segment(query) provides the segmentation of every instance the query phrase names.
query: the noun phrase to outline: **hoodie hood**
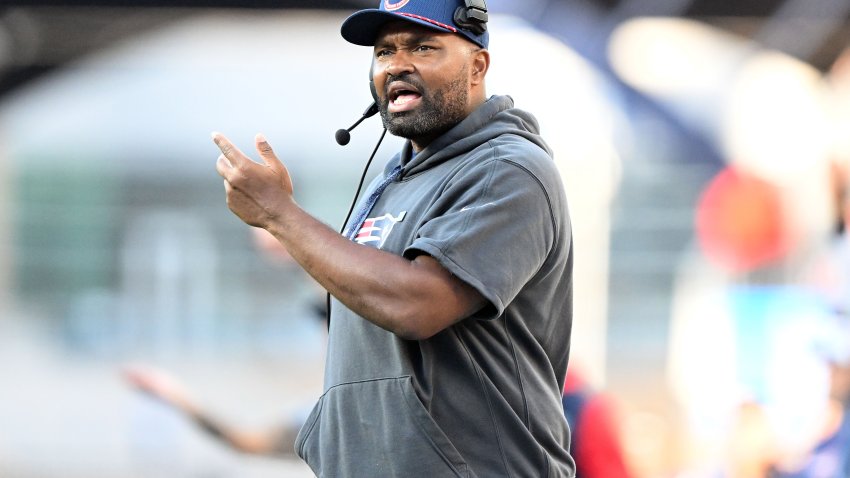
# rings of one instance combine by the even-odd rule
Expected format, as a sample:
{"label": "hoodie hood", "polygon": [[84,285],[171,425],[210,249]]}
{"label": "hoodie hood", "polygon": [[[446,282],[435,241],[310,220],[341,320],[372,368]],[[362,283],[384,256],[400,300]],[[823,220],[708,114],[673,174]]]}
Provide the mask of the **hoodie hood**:
{"label": "hoodie hood", "polygon": [[462,121],[435,140],[412,158],[412,145],[408,139],[401,152],[388,163],[386,171],[390,171],[400,162],[403,166],[402,177],[420,173],[445,161],[464,154],[499,136],[507,134],[521,136],[539,147],[552,157],[552,152],[540,135],[538,122],[532,114],[515,108],[512,98],[508,96],[493,96]]}

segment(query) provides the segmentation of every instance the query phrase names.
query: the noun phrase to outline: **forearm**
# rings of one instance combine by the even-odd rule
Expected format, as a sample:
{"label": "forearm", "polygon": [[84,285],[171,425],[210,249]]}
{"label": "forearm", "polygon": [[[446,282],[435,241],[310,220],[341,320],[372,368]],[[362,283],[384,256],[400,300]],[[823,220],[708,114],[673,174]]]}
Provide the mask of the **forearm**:
{"label": "forearm", "polygon": [[473,312],[480,304],[468,304],[469,291],[459,287],[452,287],[446,276],[451,276],[445,269],[435,270],[418,260],[412,261],[390,253],[355,243],[345,238],[308,214],[293,203],[267,225],[267,229],[282,242],[292,256],[310,275],[343,304],[369,321],[404,338],[413,339],[425,338]]}
{"label": "forearm", "polygon": [[290,430],[280,429],[261,431],[248,431],[235,429],[224,424],[204,413],[197,412],[192,415],[193,420],[204,432],[239,452],[260,455],[288,455],[294,453],[294,435]]}
{"label": "forearm", "polygon": [[321,285],[350,309],[377,325],[407,339],[420,339],[429,337],[472,313],[482,306],[484,300],[476,290],[453,276],[432,258],[423,255],[411,261],[386,252],[352,243],[305,212],[293,200],[291,178],[262,135],[255,137],[256,147],[265,165],[254,163],[221,134],[213,133],[214,140],[222,152],[216,164],[217,171],[224,179],[228,207],[247,224],[266,229],[280,241],[296,261]]}

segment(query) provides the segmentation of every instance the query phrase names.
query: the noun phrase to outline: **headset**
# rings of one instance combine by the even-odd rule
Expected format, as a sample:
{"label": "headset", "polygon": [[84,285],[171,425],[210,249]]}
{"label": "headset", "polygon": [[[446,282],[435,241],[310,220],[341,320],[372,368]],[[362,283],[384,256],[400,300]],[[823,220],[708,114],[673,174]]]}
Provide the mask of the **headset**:
{"label": "headset", "polygon": [[369,70],[369,86],[371,95],[375,104],[379,104],[379,99],[376,87],[374,83],[374,72],[375,64],[373,60]]}
{"label": "headset", "polygon": [[485,33],[487,29],[488,15],[488,11],[484,0],[465,0],[465,6],[457,8],[454,14],[454,22],[461,28],[469,31],[477,35],[481,35]]}

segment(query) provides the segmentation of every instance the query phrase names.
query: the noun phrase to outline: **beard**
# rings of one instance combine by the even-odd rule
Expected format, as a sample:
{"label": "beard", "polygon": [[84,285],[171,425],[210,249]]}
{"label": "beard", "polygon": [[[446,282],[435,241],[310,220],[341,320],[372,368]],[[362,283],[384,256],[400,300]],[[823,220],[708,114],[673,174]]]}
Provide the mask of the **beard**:
{"label": "beard", "polygon": [[421,94],[421,104],[416,110],[393,113],[388,112],[389,100],[386,94],[380,105],[380,111],[384,127],[393,135],[413,140],[424,138],[434,138],[447,131],[464,119],[467,115],[467,106],[469,93],[466,87],[466,71],[465,67],[456,77],[444,87],[430,93],[419,81],[408,75],[403,75],[397,78],[417,88]]}

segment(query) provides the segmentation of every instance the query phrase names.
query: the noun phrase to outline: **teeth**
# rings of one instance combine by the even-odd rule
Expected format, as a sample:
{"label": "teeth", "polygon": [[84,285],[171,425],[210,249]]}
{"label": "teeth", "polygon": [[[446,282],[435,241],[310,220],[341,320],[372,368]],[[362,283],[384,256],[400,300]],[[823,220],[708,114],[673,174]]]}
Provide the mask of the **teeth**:
{"label": "teeth", "polygon": [[396,96],[392,101],[393,104],[399,105],[403,105],[416,99],[420,97],[418,94],[411,92],[402,92]]}

